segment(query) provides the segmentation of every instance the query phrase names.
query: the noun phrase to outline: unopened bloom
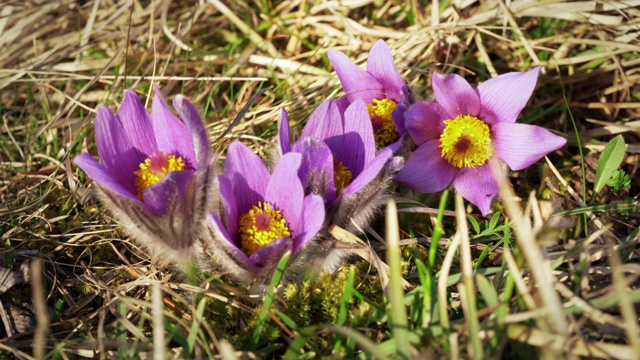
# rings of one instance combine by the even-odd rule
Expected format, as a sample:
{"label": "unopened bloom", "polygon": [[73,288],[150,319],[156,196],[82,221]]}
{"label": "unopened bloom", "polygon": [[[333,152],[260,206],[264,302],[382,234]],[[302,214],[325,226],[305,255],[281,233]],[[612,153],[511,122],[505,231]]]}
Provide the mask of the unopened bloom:
{"label": "unopened bloom", "polygon": [[293,263],[307,243],[316,236],[323,223],[325,214],[322,198],[313,194],[305,196],[303,187],[297,175],[303,156],[296,153],[289,153],[280,158],[271,174],[258,156],[240,142],[234,142],[229,147],[223,175],[218,176],[222,206],[219,215],[210,213],[209,232],[205,239],[204,249],[210,249],[212,259],[227,270],[237,279],[241,281],[251,280],[257,277],[263,280],[268,279],[283,253],[290,249]]}
{"label": "unopened bloom", "polygon": [[96,161],[90,154],[84,153],[75,158],[75,163],[94,179],[99,189],[99,198],[112,212],[125,229],[145,246],[155,251],[157,255],[174,259],[184,259],[190,255],[195,236],[214,200],[211,195],[214,173],[206,130],[197,110],[180,94],[174,100],[174,106],[184,121],[181,121],[169,111],[157,88],[150,116],[134,91],[127,91],[116,116],[105,106],[98,107],[95,123],[95,138],[100,162]]}
{"label": "unopened bloom", "polygon": [[359,99],[365,100],[375,136],[375,141],[378,147],[382,148],[391,145],[394,152],[398,147],[400,137],[406,132],[403,119],[403,114],[409,102],[409,94],[397,70],[390,50],[383,40],[378,40],[370,50],[368,58],[366,71],[357,66],[342,52],[330,50],[328,56],[334,67],[346,94],[344,98],[340,99],[337,104],[341,111],[345,110],[348,105]]}
{"label": "unopened bloom", "polygon": [[[354,101],[343,113],[338,107],[335,100],[326,100],[313,112],[303,130],[301,136],[294,144],[290,151],[302,154],[302,162],[298,173],[306,192],[321,195],[326,206],[329,225],[333,224],[346,228],[363,228],[367,226],[373,212],[384,203],[381,200],[390,183],[393,174],[401,168],[404,159],[392,156],[391,149],[385,148],[377,154],[372,126],[365,103],[361,100]],[[280,125],[280,141],[282,153],[287,153],[290,147],[288,122],[285,114]]]}
{"label": "unopened bloom", "polygon": [[483,215],[487,215],[492,200],[499,190],[487,160],[495,156],[514,170],[521,170],[534,163],[547,154],[565,145],[565,139],[537,126],[514,123],[529,99],[535,87],[540,67],[526,72],[514,72],[502,75],[484,82],[475,89],[461,77],[454,74],[447,75],[433,74],[432,83],[436,102],[420,102],[413,105],[405,112],[405,124],[408,132],[418,147],[408,160],[403,170],[397,174],[396,179],[423,193],[440,192],[451,183],[460,194],[478,207]]}

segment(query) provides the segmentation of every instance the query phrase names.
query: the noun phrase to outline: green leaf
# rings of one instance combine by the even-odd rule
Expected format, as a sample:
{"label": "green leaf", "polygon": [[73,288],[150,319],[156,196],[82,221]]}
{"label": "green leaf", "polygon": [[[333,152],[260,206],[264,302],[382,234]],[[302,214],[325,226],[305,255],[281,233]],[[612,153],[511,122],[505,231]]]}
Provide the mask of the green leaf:
{"label": "green leaf", "polygon": [[611,178],[606,184],[611,187],[616,191],[620,191],[632,188],[631,187],[631,176],[625,173],[625,171],[621,169],[617,169],[613,174]]}
{"label": "green leaf", "polygon": [[492,217],[489,222],[488,229],[494,230],[495,229],[500,218],[501,213],[498,210]]}
{"label": "green leaf", "polygon": [[290,256],[292,252],[286,252],[280,260],[267,289],[263,302],[262,308],[258,314],[257,323],[251,338],[250,349],[255,350],[258,345],[268,316],[268,312],[275,297],[276,288],[280,283]]}
{"label": "green leaf", "polygon": [[469,215],[467,215],[467,219],[470,224],[472,225],[473,229],[476,234],[480,234],[481,232],[480,226],[477,220],[473,217]]}
{"label": "green leaf", "polygon": [[186,340],[186,346],[184,350],[187,356],[193,356],[195,351],[195,345],[199,330],[201,324],[203,319],[204,315],[205,308],[207,303],[206,298],[202,298],[199,302],[194,315],[193,320],[189,334]]}
{"label": "green leaf", "polygon": [[623,137],[619,134],[607,144],[600,157],[598,163],[594,185],[594,196],[600,192],[621,164],[624,158],[626,147]]}
{"label": "green leaf", "polygon": [[477,287],[488,306],[492,307],[499,305],[498,294],[492,283],[483,275],[480,274],[476,276]]}

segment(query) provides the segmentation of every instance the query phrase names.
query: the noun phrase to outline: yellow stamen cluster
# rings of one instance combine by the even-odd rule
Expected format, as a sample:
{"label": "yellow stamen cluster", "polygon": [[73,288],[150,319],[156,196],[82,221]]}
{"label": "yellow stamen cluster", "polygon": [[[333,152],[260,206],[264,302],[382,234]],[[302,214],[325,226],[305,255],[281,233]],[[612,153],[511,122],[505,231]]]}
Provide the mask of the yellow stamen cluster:
{"label": "yellow stamen cluster", "polygon": [[136,178],[135,183],[137,191],[137,197],[141,200],[143,200],[143,190],[157,183],[163,179],[168,172],[184,170],[185,164],[182,158],[174,155],[170,155],[166,153],[159,152],[153,154],[139,165],[140,170],[135,171]]}
{"label": "yellow stamen cluster", "polygon": [[334,164],[333,174],[334,178],[334,183],[336,188],[337,194],[340,194],[344,189],[347,186],[351,183],[353,175],[351,171],[340,161],[335,161]]}
{"label": "yellow stamen cluster", "polygon": [[393,121],[392,114],[398,104],[395,101],[390,99],[375,99],[370,103],[366,105],[372,122],[377,147],[383,147],[392,143],[398,139],[400,135]]}
{"label": "yellow stamen cluster", "polygon": [[444,120],[445,128],[440,137],[440,147],[442,157],[450,164],[458,168],[467,167],[474,167],[483,165],[491,156],[493,152],[489,126],[485,122],[475,117],[467,115],[459,115],[451,120]]}
{"label": "yellow stamen cluster", "polygon": [[260,202],[253,206],[248,212],[242,215],[239,220],[239,227],[240,243],[242,251],[249,256],[262,247],[270,243],[274,240],[292,235],[287,224],[286,219],[283,219],[281,210],[274,210],[271,204],[264,202]]}

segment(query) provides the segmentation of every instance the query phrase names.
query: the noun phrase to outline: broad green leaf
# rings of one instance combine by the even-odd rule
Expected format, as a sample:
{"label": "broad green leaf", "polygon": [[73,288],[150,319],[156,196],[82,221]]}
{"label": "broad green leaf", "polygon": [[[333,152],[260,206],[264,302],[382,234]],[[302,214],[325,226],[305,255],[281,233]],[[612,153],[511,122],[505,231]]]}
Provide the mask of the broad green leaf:
{"label": "broad green leaf", "polygon": [[623,136],[619,135],[611,140],[605,147],[598,161],[598,165],[595,178],[594,187],[594,195],[599,193],[620,166],[623,160],[625,154],[626,148]]}

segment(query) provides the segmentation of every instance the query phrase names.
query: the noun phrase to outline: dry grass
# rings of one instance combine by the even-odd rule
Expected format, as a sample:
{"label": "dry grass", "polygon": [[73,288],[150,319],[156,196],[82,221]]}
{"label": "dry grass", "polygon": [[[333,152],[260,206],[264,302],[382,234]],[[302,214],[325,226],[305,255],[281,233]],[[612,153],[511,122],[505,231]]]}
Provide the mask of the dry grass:
{"label": "dry grass", "polygon": [[[639,211],[596,211],[591,205],[637,203],[640,156],[640,0],[559,2],[537,0],[444,2],[357,0],[239,1],[9,0],[0,4],[0,177],[1,266],[16,271],[25,259],[33,263],[31,285],[18,285],[0,296],[3,313],[10,303],[15,309],[10,315],[36,313],[34,325],[21,330],[5,329],[0,340],[0,357],[131,357],[155,350],[168,356],[280,357],[296,345],[308,357],[332,354],[337,357],[353,355],[352,339],[371,356],[390,355],[383,346],[372,353],[365,340],[386,341],[391,336],[389,319],[375,318],[355,324],[358,306],[347,307],[352,326],[365,336],[363,341],[346,323],[343,331],[328,327],[299,328],[271,311],[265,338],[258,348],[237,348],[246,343],[243,330],[255,327],[255,298],[213,277],[194,286],[165,264],[151,261],[87,195],[92,184],[71,160],[82,151],[95,152],[92,123],[98,103],[116,107],[125,88],[149,95],[152,84],[159,84],[167,97],[182,93],[198,105],[208,124],[211,138],[216,140],[255,92],[267,88],[237,127],[213,146],[222,153],[231,141],[241,139],[263,155],[271,150],[279,109],[285,105],[295,122],[302,124],[318,103],[341,92],[326,56],[327,49],[340,49],[363,64],[369,47],[380,37],[387,40],[400,70],[417,98],[428,98],[431,72],[457,72],[475,83],[502,73],[543,65],[547,70],[522,118],[566,136],[570,145],[551,155],[548,162],[514,174],[501,190],[503,205],[498,206],[512,221],[471,237],[463,230],[464,207],[457,207],[459,227],[454,224],[454,202],[448,201],[437,264],[441,268],[437,318],[420,318],[420,326],[411,325],[411,355],[442,357],[556,357],[639,358],[640,350],[638,331]],[[421,199],[421,207],[400,210],[404,278],[411,284],[407,295],[424,290],[414,261],[427,251],[436,217],[438,194]],[[618,191],[607,188],[590,203],[597,160],[605,144],[616,134],[623,134],[627,145],[623,168],[632,178],[631,189]],[[353,287],[384,307],[381,292],[364,264]],[[470,244],[474,269],[460,263],[445,239],[450,235],[455,243]],[[579,208],[582,214],[550,218],[550,214]],[[574,117],[584,152],[581,157],[570,115]],[[282,314],[295,318],[282,297]],[[399,193],[397,201],[407,204],[409,195]],[[166,348],[157,344],[164,338],[172,337]],[[408,307],[411,321],[417,304]],[[476,215],[482,231],[488,226]],[[165,334],[157,329],[165,321]]]}

